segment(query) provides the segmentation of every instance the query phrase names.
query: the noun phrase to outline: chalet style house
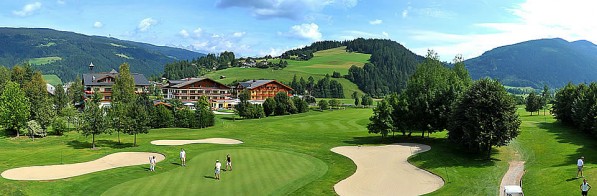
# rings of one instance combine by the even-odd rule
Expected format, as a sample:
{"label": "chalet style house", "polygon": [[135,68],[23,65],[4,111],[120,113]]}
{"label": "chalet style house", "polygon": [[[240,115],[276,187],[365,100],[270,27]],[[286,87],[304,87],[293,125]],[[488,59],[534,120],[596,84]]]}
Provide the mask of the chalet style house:
{"label": "chalet style house", "polygon": [[228,108],[232,108],[235,103],[230,97],[231,95],[231,88],[223,84],[209,78],[187,78],[180,80],[170,80],[161,88],[165,99],[178,99],[186,105],[191,106],[199,100],[201,96],[206,96],[210,103],[212,109]]}
{"label": "chalet style house", "polygon": [[[113,69],[112,71],[108,72],[95,73],[87,74],[83,74],[83,78],[82,82],[84,87],[85,95],[86,99],[90,97],[98,90],[102,95],[101,106],[110,105],[112,97],[112,86],[114,85],[115,79],[119,75],[118,72]],[[135,73],[131,73],[134,79],[135,85],[135,93],[143,93],[150,84],[146,77],[142,74]]]}
{"label": "chalet style house", "polygon": [[259,101],[263,101],[269,97],[274,97],[277,93],[282,92],[286,93],[287,95],[291,96],[290,91],[294,90],[288,86],[281,83],[275,80],[248,80],[250,81],[240,82],[236,88],[239,93],[245,89],[249,91],[251,96],[250,97],[251,100]]}

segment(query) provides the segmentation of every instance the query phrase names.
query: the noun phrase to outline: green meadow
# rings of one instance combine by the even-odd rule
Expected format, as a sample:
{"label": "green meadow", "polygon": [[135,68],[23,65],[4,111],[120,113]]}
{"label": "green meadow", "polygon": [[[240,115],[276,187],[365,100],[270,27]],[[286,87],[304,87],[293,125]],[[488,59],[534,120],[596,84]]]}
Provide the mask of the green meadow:
{"label": "green meadow", "polygon": [[[307,61],[303,61],[287,60],[288,66],[281,70],[253,68],[230,68],[208,73],[205,76],[216,80],[225,84],[230,83],[236,80],[263,79],[273,79],[288,83],[292,81],[294,74],[299,80],[302,76],[306,81],[311,75],[316,81],[322,78],[327,74],[331,75],[334,71],[339,72],[343,75],[347,74],[351,65],[363,66],[368,60],[370,56],[369,54],[346,52],[344,47],[337,48],[315,52],[313,58]],[[363,93],[355,84],[344,78],[332,78],[342,84],[344,88],[344,94],[346,98],[350,98],[350,96],[353,92],[357,92],[360,97]],[[274,59],[269,61],[278,63],[279,59]],[[227,76],[223,79],[219,79],[221,76]]]}
{"label": "green meadow", "polygon": [[42,75],[42,77],[46,83],[50,84],[55,86],[59,84],[63,84],[62,80],[56,75],[52,74],[48,75]]}
{"label": "green meadow", "polygon": [[28,62],[29,64],[34,65],[40,65],[49,64],[58,61],[62,60],[62,58],[61,57],[57,57],[53,56],[54,57],[47,57],[37,58],[29,59]]}
{"label": "green meadow", "polygon": [[[530,116],[522,107],[518,109],[522,120],[521,133],[509,146],[494,148],[491,159],[485,159],[483,155],[465,152],[447,141],[445,132],[434,133],[428,138],[423,138],[416,132],[410,137],[399,134],[383,139],[378,135],[367,134],[366,126],[372,113],[371,109],[348,109],[321,112],[315,111],[294,115],[251,120],[234,119],[227,115],[218,115],[216,126],[204,129],[186,129],[174,128],[150,130],[149,134],[138,136],[138,147],[132,147],[132,136],[121,135],[122,144],[118,144],[116,134],[97,136],[98,150],[89,149],[91,139],[71,131],[62,136],[51,136],[33,141],[25,137],[13,138],[5,135],[0,136],[0,157],[4,157],[0,163],[0,171],[23,166],[62,164],[90,161],[115,152],[130,151],[157,152],[166,154],[166,160],[159,162],[156,173],[147,171],[148,165],[133,166],[108,170],[60,180],[38,181],[14,181],[0,178],[0,195],[127,195],[131,194],[158,195],[170,194],[193,195],[211,194],[230,195],[246,194],[261,195],[334,195],[333,185],[353,173],[357,167],[349,158],[330,152],[335,146],[376,145],[400,142],[410,142],[428,144],[432,149],[409,158],[412,164],[441,176],[446,183],[443,187],[428,195],[497,195],[501,177],[507,171],[509,161],[516,158],[516,154],[526,162],[526,173],[523,179],[523,189],[527,195],[540,195],[546,193],[557,195],[568,195],[577,191],[582,179],[576,179],[576,158],[585,155],[586,165],[585,177],[591,182],[595,181],[597,172],[594,162],[597,158],[595,139],[558,123],[550,115]],[[233,138],[245,142],[239,145],[193,144],[181,146],[153,146],[149,141],[161,139],[200,139],[213,137]],[[223,161],[226,154],[232,154],[234,171],[223,171],[221,181],[213,180],[213,165],[216,159]],[[180,167],[178,157],[179,148],[184,148],[188,154],[188,167]]]}

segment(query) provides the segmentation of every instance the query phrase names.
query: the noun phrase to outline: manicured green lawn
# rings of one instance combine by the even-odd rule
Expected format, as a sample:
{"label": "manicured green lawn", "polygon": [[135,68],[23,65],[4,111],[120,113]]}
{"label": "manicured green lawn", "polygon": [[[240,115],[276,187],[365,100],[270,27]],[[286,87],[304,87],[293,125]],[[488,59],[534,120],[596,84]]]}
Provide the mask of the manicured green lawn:
{"label": "manicured green lawn", "polygon": [[[280,151],[269,149],[257,149],[240,147],[224,150],[219,150],[203,152],[189,159],[186,167],[180,167],[169,171],[123,183],[108,190],[104,195],[211,195],[241,195],[245,194],[258,195],[277,195],[292,192],[326,173],[327,165],[320,160],[313,157],[288,151]],[[233,171],[221,171],[221,180],[215,180],[213,167],[216,159],[223,161],[228,153],[233,157]],[[178,164],[178,162],[168,163],[161,164]]]}
{"label": "manicured green lawn", "polygon": [[[368,134],[365,128],[372,109],[358,109],[348,108],[344,110],[317,112],[252,120],[233,120],[227,115],[218,115],[217,126],[205,129],[163,129],[151,130],[150,134],[138,136],[139,147],[131,147],[132,136],[121,135],[123,144],[116,144],[116,134],[97,136],[99,150],[88,150],[90,140],[75,132],[70,132],[61,137],[52,136],[32,141],[24,137],[16,139],[0,135],[0,171],[24,166],[82,162],[96,159],[110,153],[125,151],[147,151],[164,153],[168,158],[159,164],[157,172],[147,172],[147,165],[136,166],[114,169],[62,180],[44,181],[13,181],[0,178],[0,195],[79,195],[126,194],[133,190],[135,194],[161,194],[172,194],[180,188],[187,195],[206,193],[206,189],[222,195],[228,195],[258,188],[264,192],[249,192],[259,195],[267,194],[280,195],[334,195],[333,184],[353,174],[356,167],[349,158],[330,152],[331,147],[350,145],[375,145],[399,142],[425,143],[433,147],[430,151],[412,156],[409,161],[442,177],[447,182],[443,187],[428,195],[496,195],[501,178],[517,149],[527,162],[523,188],[527,195],[541,195],[547,193],[555,195],[568,195],[576,193],[581,180],[576,178],[576,159],[580,156],[585,156],[587,170],[584,174],[590,182],[594,182],[597,171],[593,160],[597,159],[594,138],[560,125],[549,116],[530,116],[522,109],[518,109],[523,121],[521,135],[508,146],[493,149],[492,159],[488,160],[481,155],[467,153],[445,140],[447,132],[433,133],[430,138],[421,139],[419,133],[413,133],[413,137],[397,136],[383,139],[378,135]],[[150,141],[160,139],[197,139],[219,137],[238,139],[246,142],[238,145],[194,144],[184,146],[189,158],[189,166],[183,169],[177,164],[180,146],[153,146]],[[221,181],[211,179],[215,159],[223,160],[226,153],[233,155],[235,169],[231,172],[224,172]]]}
{"label": "manicured green lawn", "polygon": [[518,138],[516,147],[520,150],[526,162],[525,168],[526,172],[523,178],[523,189],[526,195],[541,195],[547,193],[551,195],[572,195],[579,194],[579,187],[582,182],[582,178],[575,179],[577,170],[576,163],[577,159],[581,156],[585,156],[585,168],[584,175],[590,184],[596,184],[597,182],[597,144],[594,137],[563,125],[556,121],[548,112],[546,117],[541,111],[539,115],[529,116],[531,115],[520,108],[519,113],[523,121],[521,126],[524,131]]}
{"label": "manicured green lawn", "polygon": [[47,83],[55,86],[59,84],[63,84],[61,79],[56,75],[52,74],[48,75],[42,75],[42,77],[46,82]]}

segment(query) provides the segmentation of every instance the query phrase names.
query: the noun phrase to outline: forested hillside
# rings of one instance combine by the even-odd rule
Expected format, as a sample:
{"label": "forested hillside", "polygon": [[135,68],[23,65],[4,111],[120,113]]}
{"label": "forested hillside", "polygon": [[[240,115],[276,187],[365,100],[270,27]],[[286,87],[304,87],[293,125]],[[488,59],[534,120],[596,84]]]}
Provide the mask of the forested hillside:
{"label": "forested hillside", "polygon": [[511,45],[499,47],[489,51],[478,57],[464,61],[473,79],[477,79],[485,77],[489,77],[500,80],[504,85],[522,87],[529,86],[537,89],[542,88],[544,84],[554,87],[561,87],[565,85],[569,82],[580,83],[593,81],[597,79],[597,46],[590,42],[582,40],[581,41],[569,42],[562,39],[557,38],[553,39],[544,39],[528,41]]}
{"label": "forested hillside", "polygon": [[73,80],[77,74],[86,73],[91,62],[95,65],[95,71],[109,71],[113,68],[117,70],[119,65],[125,62],[129,63],[132,72],[141,73],[147,75],[161,75],[165,64],[179,60],[189,60],[205,55],[200,53],[182,49],[121,40],[113,38],[86,35],[50,29],[28,28],[0,28],[0,65],[11,67],[16,64],[29,63],[33,65],[34,69],[39,69],[45,74],[56,74],[65,81]]}

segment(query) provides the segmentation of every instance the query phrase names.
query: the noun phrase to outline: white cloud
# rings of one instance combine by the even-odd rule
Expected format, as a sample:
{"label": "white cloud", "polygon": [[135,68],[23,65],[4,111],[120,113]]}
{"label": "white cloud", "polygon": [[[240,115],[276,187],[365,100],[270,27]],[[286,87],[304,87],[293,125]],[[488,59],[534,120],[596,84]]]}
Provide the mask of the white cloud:
{"label": "white cloud", "polygon": [[314,41],[321,40],[322,36],[321,32],[319,31],[319,27],[317,24],[313,23],[307,23],[303,24],[297,25],[292,26],[289,35],[296,38],[314,40]]}
{"label": "white cloud", "polygon": [[98,28],[102,28],[103,27],[103,23],[99,21],[95,21],[97,22],[94,22],[93,27]]}
{"label": "white cloud", "polygon": [[508,10],[514,17],[511,22],[493,23],[480,23],[473,26],[475,28],[479,28],[474,32],[492,32],[490,33],[480,33],[458,34],[430,31],[411,31],[409,37],[427,47],[412,48],[416,53],[425,55],[427,48],[433,49],[441,55],[443,60],[450,60],[457,54],[462,54],[465,59],[477,57],[484,52],[500,46],[513,44],[525,41],[544,38],[563,38],[569,41],[584,39],[592,42],[597,43],[597,23],[594,22],[594,6],[588,5],[595,5],[594,1],[588,0],[571,0],[563,2],[559,1],[528,0]]}
{"label": "white cloud", "polygon": [[191,35],[186,31],[188,30],[182,29],[179,33],[182,37],[187,38]]}
{"label": "white cloud", "polygon": [[234,32],[232,36],[235,37],[242,37],[247,33],[245,32],[235,32],[235,34]]}
{"label": "white cloud", "polygon": [[59,4],[63,5],[67,3],[66,2],[65,0],[57,0],[56,2]]}
{"label": "white cloud", "polygon": [[341,8],[352,8],[358,4],[358,0],[220,0],[216,3],[216,7],[221,8],[227,8],[236,7],[249,9],[252,15],[257,18],[262,19],[281,18],[285,18],[297,20],[304,19],[308,14],[320,12],[324,7],[331,6]]}
{"label": "white cloud", "polygon": [[17,11],[13,11],[13,14],[17,16],[21,16],[22,17],[32,15],[35,11],[39,10],[42,6],[42,3],[38,2],[33,2],[35,3],[26,4],[22,9]]}
{"label": "white cloud", "polygon": [[152,26],[157,24],[158,22],[158,21],[151,18],[144,18],[146,19],[141,20],[138,25],[137,30],[143,32],[149,30]]}
{"label": "white cloud", "polygon": [[201,37],[203,31],[202,28],[199,27],[197,28],[193,31],[195,37]]}
{"label": "white cloud", "polygon": [[407,18],[409,13],[409,11],[410,10],[406,9],[402,11],[402,18]]}
{"label": "white cloud", "polygon": [[259,56],[265,56],[270,55],[276,57],[274,56],[279,56],[284,52],[288,50],[276,48],[270,48],[269,50],[265,51],[259,51]]}
{"label": "white cloud", "polygon": [[377,20],[369,21],[369,24],[374,25],[378,25],[383,23],[383,21],[379,19],[375,19]]}
{"label": "white cloud", "polygon": [[383,36],[387,38],[388,36],[389,38],[389,34],[387,32],[383,31],[382,34]]}

